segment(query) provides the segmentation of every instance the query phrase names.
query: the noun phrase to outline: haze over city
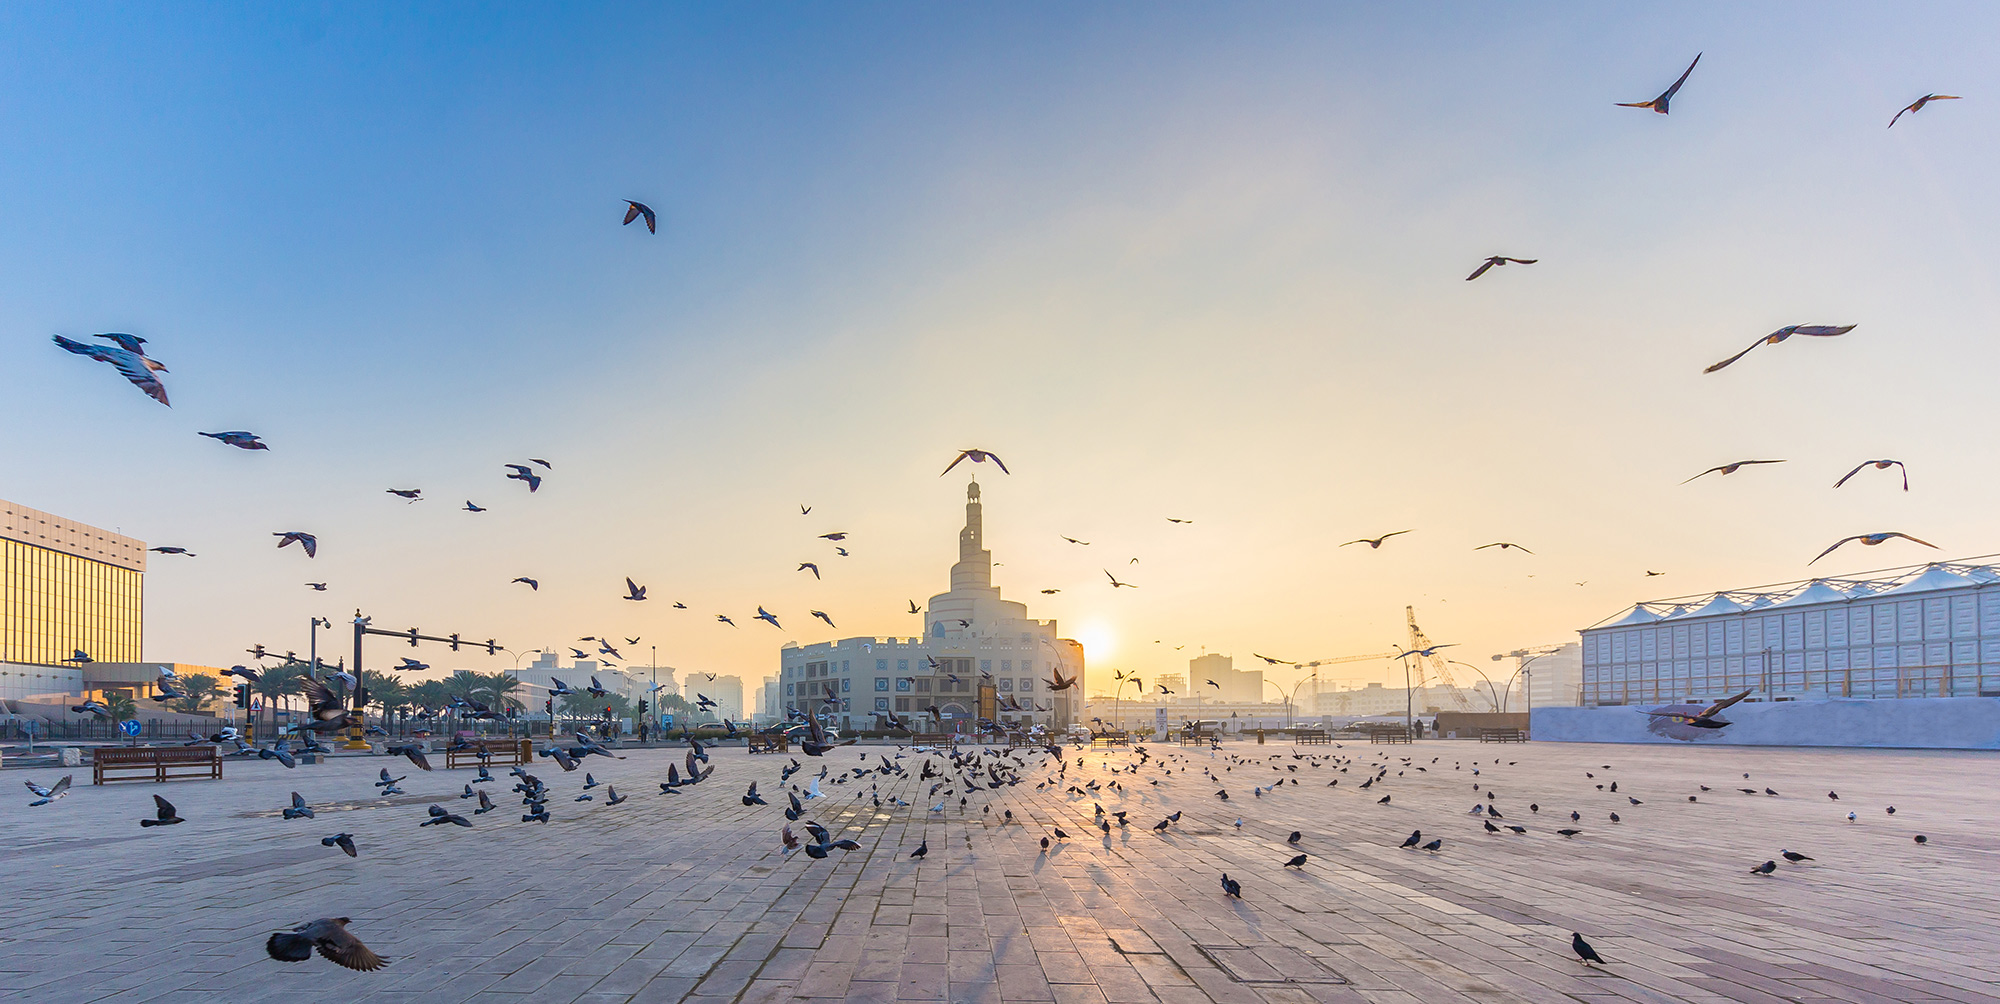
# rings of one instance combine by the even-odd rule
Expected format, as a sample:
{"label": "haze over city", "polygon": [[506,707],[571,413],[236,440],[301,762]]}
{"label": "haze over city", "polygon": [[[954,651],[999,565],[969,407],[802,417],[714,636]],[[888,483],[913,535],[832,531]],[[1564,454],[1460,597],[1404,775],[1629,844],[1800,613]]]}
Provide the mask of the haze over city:
{"label": "haze over city", "polygon": [[[591,634],[642,636],[664,664],[762,677],[783,641],[922,633],[906,604],[945,589],[968,472],[980,477],[996,584],[1085,645],[1091,671],[1178,672],[1200,650],[1306,659],[1389,650],[1403,640],[1403,606],[1467,657],[1562,641],[1638,600],[2000,551],[1979,503],[2000,488],[1983,396],[1962,377],[1994,367],[1995,253],[1993,8],[1670,7],[1369,9],[1335,7],[647,10],[273,8],[15,8],[3,12],[7,215],[0,232],[0,384],[14,417],[0,429],[8,499],[197,553],[150,560],[145,647],[151,656],[227,667],[253,642],[303,652],[311,616],[496,638],[518,652]],[[170,411],[48,340],[132,331],[169,367]],[[1851,334],[1762,348],[1720,373],[1701,372],[1768,331],[1796,324],[1857,325]],[[1938,546],[1851,547],[1806,564],[1836,538],[1899,529]],[[1701,53],[1669,116],[1610,107],[1656,94]],[[1911,491],[1886,472],[1831,487],[1854,463],[1879,456],[1906,462]],[[195,432],[255,429],[271,450],[234,451]],[[273,531],[317,533],[319,557],[273,548]],[[658,211],[658,234],[618,224],[628,198]],[[1680,483],[1694,473],[1750,456],[1787,462]],[[501,465],[551,460],[532,496]],[[1010,467],[938,471],[976,446]],[[1915,96],[1967,95],[1883,126]],[[1490,254],[1536,259],[1464,280]],[[1385,680],[1372,663],[1322,675]],[[1378,549],[1341,543],[1406,529]],[[621,601],[629,575],[655,602]]]}

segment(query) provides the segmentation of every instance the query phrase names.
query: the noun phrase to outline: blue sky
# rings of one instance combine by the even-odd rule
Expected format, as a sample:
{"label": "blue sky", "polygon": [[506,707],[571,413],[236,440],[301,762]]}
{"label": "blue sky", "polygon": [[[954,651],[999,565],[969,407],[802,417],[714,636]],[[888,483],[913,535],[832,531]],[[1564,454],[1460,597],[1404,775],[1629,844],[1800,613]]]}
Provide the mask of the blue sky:
{"label": "blue sky", "polygon": [[[1976,378],[1993,367],[1996,73],[1985,47],[2000,13],[1977,5],[1910,11],[1827,5],[1200,6],[1011,4],[722,7],[12,7],[1,12],[0,358],[2,497],[201,553],[155,560],[148,582],[148,658],[228,664],[251,642],[303,650],[306,619],[352,612],[531,647],[593,634],[645,635],[664,662],[762,676],[779,642],[823,637],[805,611],[824,608],[848,635],[913,633],[903,602],[944,589],[964,483],[935,475],[960,447],[998,450],[1017,473],[988,479],[989,535],[1006,589],[1093,644],[1093,666],[1168,672],[1196,648],[1310,658],[1387,649],[1412,602],[1432,635],[1483,653],[1564,639],[1634,599],[1797,578],[1826,542],[1864,530],[1905,529],[1944,548],[1839,554],[1831,572],[2000,551],[1979,501],[1995,490],[1993,425]],[[132,330],[169,366],[170,411],[47,338]],[[1850,337],[1765,348],[1719,375],[1699,371],[1766,331],[1797,323],[1858,323]],[[1909,460],[1915,492],[1830,484],[1854,462],[1884,454]],[[1611,105],[1655,94],[1705,52],[1669,117]],[[558,465],[532,499],[498,467],[531,455]],[[236,452],[193,434],[242,427],[267,436],[270,454]],[[1696,470],[1755,455],[1789,463],[1679,487]],[[320,559],[271,549],[272,530],[318,531]],[[659,236],[617,225],[626,197],[660,211]],[[782,613],[787,631],[715,625],[761,604]],[[691,613],[617,601],[627,574]],[[1896,109],[1929,91],[1967,95],[1883,129]],[[1488,253],[1543,259],[1463,282]],[[1418,531],[1372,553],[1339,542],[1408,527]],[[855,533],[845,560],[812,536],[835,528]],[[1140,590],[1108,590],[1099,573],[1122,562]],[[1526,543],[1534,557],[1469,549],[1496,538]],[[383,490],[417,485],[434,499],[407,507]]]}

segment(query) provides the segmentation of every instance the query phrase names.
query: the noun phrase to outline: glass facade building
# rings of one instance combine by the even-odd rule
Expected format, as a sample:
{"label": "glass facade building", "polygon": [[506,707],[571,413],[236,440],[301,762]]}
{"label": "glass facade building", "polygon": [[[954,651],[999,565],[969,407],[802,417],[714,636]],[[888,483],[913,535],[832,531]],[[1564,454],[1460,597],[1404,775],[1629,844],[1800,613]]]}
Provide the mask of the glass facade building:
{"label": "glass facade building", "polygon": [[142,662],[143,577],[147,552],[142,541],[0,500],[0,662],[60,667],[78,649],[100,662]]}

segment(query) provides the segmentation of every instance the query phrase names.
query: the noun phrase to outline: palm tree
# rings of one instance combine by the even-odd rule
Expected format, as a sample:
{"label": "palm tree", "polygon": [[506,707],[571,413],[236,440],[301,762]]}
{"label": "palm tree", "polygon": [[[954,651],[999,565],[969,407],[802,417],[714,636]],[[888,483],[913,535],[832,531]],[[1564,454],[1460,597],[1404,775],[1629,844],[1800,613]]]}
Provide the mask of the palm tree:
{"label": "palm tree", "polygon": [[110,719],[114,721],[122,721],[134,718],[138,709],[135,700],[128,694],[122,691],[109,691],[105,693],[104,702],[110,715]]}
{"label": "palm tree", "polygon": [[512,694],[521,688],[521,683],[511,672],[501,671],[489,674],[473,674],[483,680],[476,692],[497,712],[503,712],[506,707],[522,708],[526,706]]}
{"label": "palm tree", "polygon": [[410,702],[410,689],[398,677],[377,671],[363,671],[362,680],[371,702],[381,708],[383,723],[386,729],[392,715],[399,711],[406,712]]}
{"label": "palm tree", "polygon": [[179,679],[179,689],[184,696],[179,699],[169,702],[169,706],[184,713],[192,713],[203,709],[214,700],[219,691],[217,679],[207,674],[195,673]]}
{"label": "palm tree", "polygon": [[434,713],[440,711],[449,703],[452,693],[446,682],[442,680],[424,680],[407,687],[409,703]]}
{"label": "palm tree", "polygon": [[261,670],[258,680],[251,684],[253,691],[263,697],[263,705],[272,712],[274,722],[279,699],[284,699],[289,707],[289,696],[299,691],[306,675],[300,663],[287,663]]}

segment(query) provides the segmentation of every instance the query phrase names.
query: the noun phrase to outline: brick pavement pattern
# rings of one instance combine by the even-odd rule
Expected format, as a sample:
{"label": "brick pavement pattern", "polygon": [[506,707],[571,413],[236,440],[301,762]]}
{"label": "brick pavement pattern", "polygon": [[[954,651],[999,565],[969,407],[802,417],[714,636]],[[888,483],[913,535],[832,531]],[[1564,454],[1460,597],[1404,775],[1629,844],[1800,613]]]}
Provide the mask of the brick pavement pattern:
{"label": "brick pavement pattern", "polygon": [[[0,993],[41,1004],[80,1002],[797,1002],[1307,1002],[1692,1001],[2000,1004],[2000,935],[1993,895],[2000,845],[1992,753],[1426,742],[1396,747],[1303,748],[1227,743],[1216,757],[1160,746],[1135,774],[1136,753],[1069,752],[1067,778],[1037,791],[1044,754],[1027,755],[1029,781],[932,813],[918,753],[904,753],[907,777],[830,784],[806,814],[863,847],[821,860],[780,852],[783,758],[716,749],[713,779],[669,796],[656,786],[679,751],[640,751],[583,765],[631,801],[572,803],[584,777],[541,760],[532,770],[552,788],[550,824],[525,824],[509,777],[487,786],[501,808],[462,827],[418,827],[430,802],[469,813],[457,794],[473,770],[417,772],[400,759],[357,756],[286,771],[274,763],[229,761],[224,780],[80,788],[53,805],[29,809],[24,789],[0,808],[11,894],[0,906]],[[328,914],[340,916],[391,965],[375,974],[268,960],[262,946],[268,932]],[[847,771],[898,749],[846,747],[806,765]],[[1530,832],[1489,835],[1469,809],[1491,791],[1504,819]],[[177,804],[186,824],[141,830],[156,790]],[[1748,871],[1783,847],[1815,857],[1765,879]],[[1569,953],[1569,932],[1582,931],[1611,964],[1587,969]],[[387,763],[410,795],[373,798],[374,773]],[[1099,833],[1092,805],[1131,812],[1132,826]],[[278,817],[295,788],[319,811],[314,821]],[[1398,847],[1413,828],[1445,840],[1437,854]],[[320,837],[355,832],[359,859],[319,846]],[[915,805],[870,805],[868,785]],[[772,805],[739,804],[753,778]],[[1242,900],[1223,897],[1223,871],[1243,882]],[[1038,842],[1058,825],[1071,835],[1044,854]],[[62,770],[6,771],[50,784]],[[1279,867],[1299,849],[1311,856],[1302,871]],[[1162,834],[1150,826],[1175,809],[1184,817]],[[1389,774],[1361,791],[1377,763]]]}

